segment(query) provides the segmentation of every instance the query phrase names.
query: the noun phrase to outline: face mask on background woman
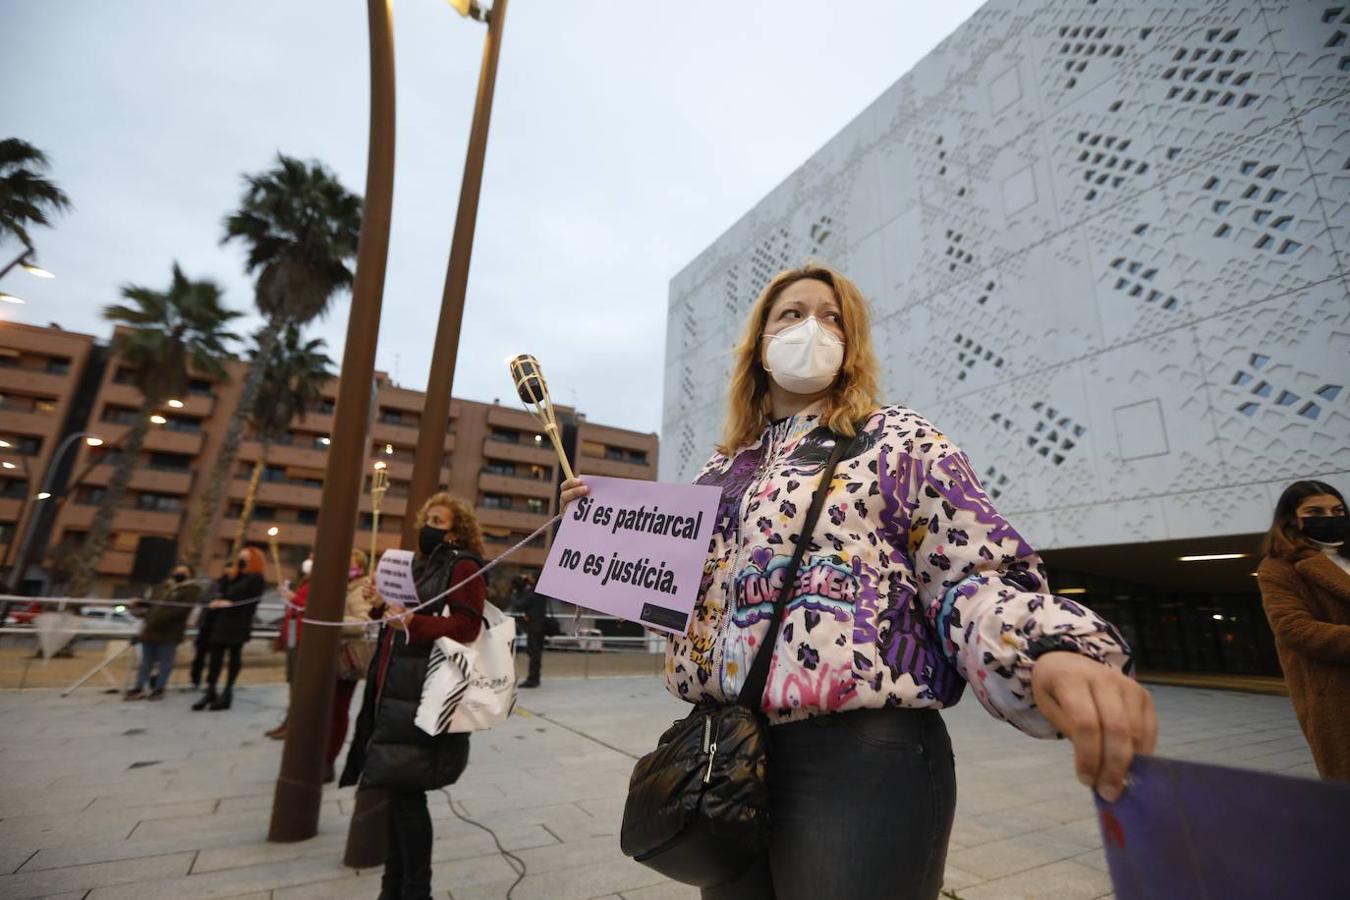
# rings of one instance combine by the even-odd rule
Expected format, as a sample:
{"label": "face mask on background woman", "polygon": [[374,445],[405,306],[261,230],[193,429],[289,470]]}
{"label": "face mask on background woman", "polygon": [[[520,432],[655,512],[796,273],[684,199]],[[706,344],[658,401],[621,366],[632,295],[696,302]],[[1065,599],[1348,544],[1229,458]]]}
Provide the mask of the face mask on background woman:
{"label": "face mask on background woman", "polygon": [[448,529],[435,528],[431,526],[423,526],[419,533],[419,548],[424,556],[430,555],[445,539]]}
{"label": "face mask on background woman", "polygon": [[1344,515],[1330,515],[1326,516],[1305,516],[1300,521],[1300,529],[1305,536],[1318,543],[1330,546],[1339,546],[1343,545],[1350,530],[1350,516]]}

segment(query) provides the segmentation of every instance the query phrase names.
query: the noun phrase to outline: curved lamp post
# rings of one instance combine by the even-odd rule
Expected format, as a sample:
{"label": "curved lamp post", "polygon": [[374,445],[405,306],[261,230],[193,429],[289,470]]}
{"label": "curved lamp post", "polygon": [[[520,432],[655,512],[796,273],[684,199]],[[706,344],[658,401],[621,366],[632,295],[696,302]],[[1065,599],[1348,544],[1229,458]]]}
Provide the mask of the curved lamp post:
{"label": "curved lamp post", "polygon": [[[391,220],[395,139],[395,109],[392,0],[367,0],[371,89],[367,174],[355,275],[333,427],[329,447],[329,463],[323,489],[315,540],[316,554],[306,615],[312,621],[342,622],[348,570],[364,470],[366,423],[369,410]],[[278,842],[301,841],[317,834],[322,791],[322,765],[335,680],[339,628],[307,627],[298,648],[281,767],[275,790],[268,840]]]}

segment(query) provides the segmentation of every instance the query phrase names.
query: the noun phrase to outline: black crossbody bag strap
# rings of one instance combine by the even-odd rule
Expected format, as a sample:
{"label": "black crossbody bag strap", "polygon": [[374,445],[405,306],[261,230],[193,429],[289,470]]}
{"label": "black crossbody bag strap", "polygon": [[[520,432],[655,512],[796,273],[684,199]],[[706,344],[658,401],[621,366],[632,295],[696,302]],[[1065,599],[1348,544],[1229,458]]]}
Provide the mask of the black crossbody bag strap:
{"label": "black crossbody bag strap", "polygon": [[822,509],[837,465],[853,440],[835,434],[834,446],[823,471],[801,530],[790,562],[785,571],[785,577],[774,605],[773,614],[764,640],[757,653],[746,681],[736,700],[759,713],[773,654],[789,597],[795,584],[796,576]]}

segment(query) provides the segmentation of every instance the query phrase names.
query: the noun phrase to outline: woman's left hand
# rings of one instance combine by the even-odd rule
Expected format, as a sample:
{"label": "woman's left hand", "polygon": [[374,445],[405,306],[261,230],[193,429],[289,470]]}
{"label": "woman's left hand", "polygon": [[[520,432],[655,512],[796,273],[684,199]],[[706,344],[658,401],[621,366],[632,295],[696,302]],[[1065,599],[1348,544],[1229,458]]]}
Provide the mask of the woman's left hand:
{"label": "woman's left hand", "polygon": [[228,608],[233,605],[228,599],[218,598],[211,601],[207,606],[211,609],[219,609]]}
{"label": "woman's left hand", "polygon": [[1052,725],[1072,741],[1075,751],[1075,767],[1080,782],[1096,789],[1103,799],[1113,803],[1122,793],[1129,764],[1135,754],[1152,754],[1157,740],[1157,719],[1151,694],[1135,681],[1115,669],[1073,652],[1054,650],[1039,657],[1032,667],[1032,687],[1036,704]]}
{"label": "woman's left hand", "polygon": [[407,633],[407,615],[403,607],[393,604],[387,604],[384,620],[386,624],[398,631]]}

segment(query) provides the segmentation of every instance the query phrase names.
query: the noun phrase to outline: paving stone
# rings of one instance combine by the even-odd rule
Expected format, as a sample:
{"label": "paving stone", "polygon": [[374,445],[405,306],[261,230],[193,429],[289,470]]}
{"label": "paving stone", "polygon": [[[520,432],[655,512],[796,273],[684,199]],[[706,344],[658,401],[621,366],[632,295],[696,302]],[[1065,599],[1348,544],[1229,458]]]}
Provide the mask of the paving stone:
{"label": "paving stone", "polygon": [[1025,872],[967,888],[960,891],[961,900],[1037,900],[1042,897],[1057,900],[1094,900],[1110,893],[1111,884],[1108,876],[1101,871],[1069,861],[1060,861]]}
{"label": "paving stone", "polygon": [[986,880],[981,877],[955,866],[948,862],[944,868],[943,890],[958,891],[966,887],[978,884]]}
{"label": "paving stone", "polygon": [[[81,692],[59,703],[31,692],[0,694],[0,754],[42,762],[40,778],[0,786],[0,898],[28,890],[131,900],[254,896],[286,900],[376,896],[380,871],[357,872],[341,865],[353,790],[325,789],[318,837],[294,844],[269,844],[265,837],[282,744],[258,737],[281,714],[284,688],[250,688],[249,704],[206,722],[179,709],[137,712],[96,692]],[[470,767],[450,795],[530,866],[516,897],[646,900],[697,896],[620,855],[616,836],[634,756],[649,751],[657,734],[687,710],[651,678],[555,681],[525,698],[521,713],[494,731],[475,735]],[[1027,897],[1062,900],[1110,893],[1091,795],[1073,779],[1071,746],[1065,741],[1033,742],[968,702],[944,713],[957,755],[958,807],[946,873],[946,887],[964,898]],[[1155,689],[1166,755],[1307,774],[1313,767],[1287,700],[1172,688]],[[438,898],[502,897],[516,876],[489,835],[454,816],[444,793],[427,795],[434,828],[434,887]],[[159,764],[128,770],[132,762],[154,759]],[[145,735],[124,735],[132,727],[146,727]]]}
{"label": "paving stone", "polygon": [[948,859],[953,864],[985,879],[995,879],[1036,867],[1040,867],[1081,854],[1084,849],[1080,843],[1046,839],[1037,834],[1023,838],[1012,838],[949,854]]}
{"label": "paving stone", "polygon": [[179,853],[162,856],[75,866],[0,876],[0,897],[10,898],[39,897],[61,892],[85,890],[102,886],[134,882],[168,876],[186,874],[195,853]]}
{"label": "paving stone", "polygon": [[38,848],[20,843],[8,845],[0,845],[0,874],[8,874],[14,872],[24,865],[38,853],[42,852]]}
{"label": "paving stone", "polygon": [[701,894],[698,889],[690,886],[673,882],[665,882],[645,887],[622,891],[620,896],[625,900],[699,900]]}
{"label": "paving stone", "polygon": [[[528,872],[512,895],[519,900],[584,900],[616,892],[626,897],[634,890],[666,882],[661,876],[630,860],[624,860],[625,864],[612,866],[584,866],[538,874]],[[510,878],[466,886],[450,885],[450,891],[454,900],[495,900],[504,896],[514,879],[514,875]]]}

